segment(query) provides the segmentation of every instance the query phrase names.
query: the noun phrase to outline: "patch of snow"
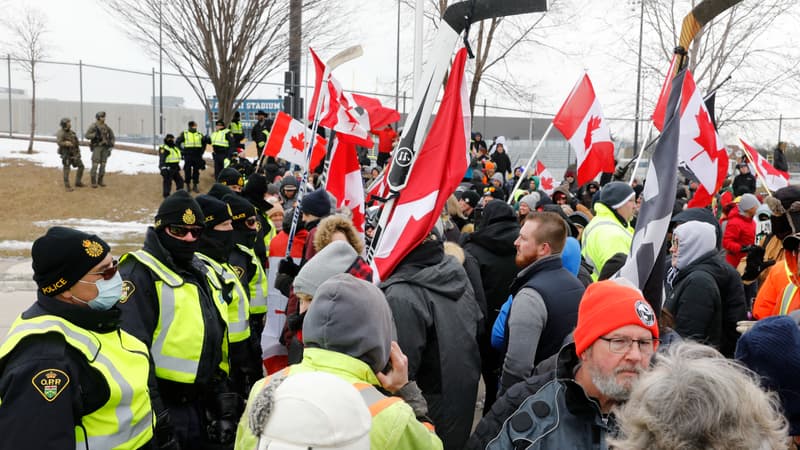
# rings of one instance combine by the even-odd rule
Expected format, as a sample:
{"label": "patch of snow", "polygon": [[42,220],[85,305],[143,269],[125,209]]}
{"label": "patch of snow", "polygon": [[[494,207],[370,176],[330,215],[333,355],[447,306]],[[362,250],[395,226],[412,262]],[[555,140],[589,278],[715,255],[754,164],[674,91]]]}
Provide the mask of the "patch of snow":
{"label": "patch of snow", "polygon": [[64,226],[77,229],[89,233],[96,234],[104,239],[114,236],[127,235],[126,237],[133,235],[143,236],[147,228],[151,224],[136,222],[115,222],[99,219],[77,218],[71,218],[69,219],[60,219],[34,222],[34,225],[44,228],[48,228],[54,226]]}
{"label": "patch of snow", "polygon": [[4,240],[0,242],[0,250],[28,250],[32,247],[32,242],[21,241],[13,240]]}
{"label": "patch of snow", "polygon": [[[57,143],[36,141],[34,145],[34,154],[26,154],[27,142],[23,140],[4,138],[0,138],[0,160],[15,158],[30,161],[40,166],[58,168],[62,167],[61,159],[57,152]],[[133,175],[140,173],[159,173],[158,166],[158,156],[117,149],[113,149],[107,161],[106,171]],[[91,152],[89,148],[81,145],[81,156],[87,171],[91,166]]]}

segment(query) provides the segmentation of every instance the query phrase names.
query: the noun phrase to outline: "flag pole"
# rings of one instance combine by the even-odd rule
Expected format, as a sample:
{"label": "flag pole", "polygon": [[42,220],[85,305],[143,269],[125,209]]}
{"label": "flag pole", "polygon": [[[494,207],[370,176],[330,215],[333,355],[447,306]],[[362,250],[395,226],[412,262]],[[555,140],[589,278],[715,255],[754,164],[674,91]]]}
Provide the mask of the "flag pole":
{"label": "flag pole", "polygon": [[[761,183],[763,188],[766,190],[769,195],[772,195],[772,190],[769,189],[766,183],[765,178],[760,172],[757,163],[752,158],[749,151],[747,149],[747,145],[740,139],[743,145],[745,145],[744,153],[746,157],[752,164],[756,172],[756,176]],[[753,150],[757,152],[754,147]]]}
{"label": "flag pole", "polygon": [[654,125],[651,119],[649,122],[648,130],[645,136],[645,145],[641,146],[642,150],[639,153],[634,164],[632,173],[631,178],[629,181],[629,186],[632,186],[633,182],[636,177],[636,171],[637,171],[643,155],[645,149],[649,143],[649,139]]}
{"label": "flag pole", "polygon": [[547,137],[551,131],[553,127],[553,123],[552,121],[546,130],[537,146],[528,160],[525,166],[522,174],[514,187],[509,195],[509,199],[507,203],[511,204],[513,200],[513,195],[521,184],[528,169],[536,157]]}

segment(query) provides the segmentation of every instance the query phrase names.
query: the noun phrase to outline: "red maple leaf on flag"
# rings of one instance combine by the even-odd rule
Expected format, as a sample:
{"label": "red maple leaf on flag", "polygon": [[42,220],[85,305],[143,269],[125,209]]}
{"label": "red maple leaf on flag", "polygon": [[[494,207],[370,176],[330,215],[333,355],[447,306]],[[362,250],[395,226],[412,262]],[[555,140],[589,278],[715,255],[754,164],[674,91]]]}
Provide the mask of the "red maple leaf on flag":
{"label": "red maple leaf on flag", "polygon": [[292,148],[296,149],[301,152],[305,150],[304,133],[299,133],[299,134],[290,138],[290,143],[292,147]]}
{"label": "red maple leaf on flag", "polygon": [[691,159],[695,159],[704,152],[708,154],[709,158],[713,161],[717,159],[720,149],[717,148],[716,143],[716,131],[713,124],[710,119],[708,114],[701,106],[696,117],[699,129],[699,135],[693,139],[703,149],[696,154]]}
{"label": "red maple leaf on flag", "polygon": [[591,147],[592,141],[592,132],[600,127],[601,118],[596,116],[592,116],[588,122],[586,132],[584,139],[584,144],[587,151]]}
{"label": "red maple leaf on flag", "polygon": [[543,190],[548,191],[554,188],[554,182],[553,178],[545,177],[540,178],[541,187]]}

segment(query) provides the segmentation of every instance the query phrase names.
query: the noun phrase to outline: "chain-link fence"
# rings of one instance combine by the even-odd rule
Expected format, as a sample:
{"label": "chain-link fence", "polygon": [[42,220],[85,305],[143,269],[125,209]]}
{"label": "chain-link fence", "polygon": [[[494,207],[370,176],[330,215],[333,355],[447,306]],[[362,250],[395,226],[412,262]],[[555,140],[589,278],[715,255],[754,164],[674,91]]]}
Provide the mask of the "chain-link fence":
{"label": "chain-link fence", "polygon": [[[174,73],[159,73],[155,68],[131,70],[85,63],[84,62],[36,61],[36,135],[54,136],[61,118],[70,118],[80,138],[94,120],[96,111],[106,111],[106,124],[112,127],[120,142],[158,144],[164,134],[181,132],[190,120],[211,126],[197,94],[183,77]],[[539,111],[494,104],[491,99],[480,98],[476,103],[473,115],[473,130],[481,132],[489,144],[495,136],[505,136],[509,143],[509,155],[516,165],[523,165],[538,143],[553,116],[552,112]],[[0,94],[0,120],[0,135],[29,134],[31,124],[31,77],[23,61],[6,56],[0,65]],[[727,122],[726,127],[747,130],[742,135],[774,136],[773,147],[779,137],[791,141],[800,128],[800,117],[779,117],[750,118]],[[562,136],[554,129],[540,151],[541,160],[561,172],[574,157]],[[632,157],[633,118],[607,117],[621,159]],[[407,92],[401,92],[397,97],[392,93],[355,91],[378,98],[385,106],[396,107],[403,115],[412,107],[412,99]],[[258,84],[247,99],[283,99],[284,85],[280,83],[264,81]],[[315,74],[302,74],[305,82],[300,90],[304,98],[310,99],[314,87],[307,84]],[[648,125],[647,120],[641,120],[639,130],[640,142],[645,139]],[[206,80],[206,92],[213,96],[213,90]]]}

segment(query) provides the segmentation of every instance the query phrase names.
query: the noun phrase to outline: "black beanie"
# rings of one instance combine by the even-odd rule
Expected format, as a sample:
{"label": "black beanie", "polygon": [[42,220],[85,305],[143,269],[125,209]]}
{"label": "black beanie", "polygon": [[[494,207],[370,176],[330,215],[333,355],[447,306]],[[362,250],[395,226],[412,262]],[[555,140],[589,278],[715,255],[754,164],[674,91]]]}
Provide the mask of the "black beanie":
{"label": "black beanie", "polygon": [[255,207],[246,199],[238,195],[232,194],[224,196],[223,201],[229,205],[233,222],[242,222],[249,217],[256,215]]}
{"label": "black beanie", "polygon": [[232,186],[236,185],[240,186],[244,186],[244,180],[242,175],[238,170],[228,167],[222,170],[219,175],[217,181],[222,184],[228,186]]}
{"label": "black beanie", "polygon": [[265,200],[264,197],[267,193],[268,189],[268,184],[265,176],[255,173],[248,177],[247,181],[241,193],[241,195],[253,204],[263,214],[270,210],[274,206]]}
{"label": "black beanie", "polygon": [[321,218],[328,217],[331,213],[331,204],[328,193],[325,189],[318,189],[303,196],[300,206],[301,213],[309,214]]}
{"label": "black beanie", "polygon": [[110,251],[108,244],[97,236],[74,229],[56,226],[49,229],[44,236],[37,239],[33,244],[31,251],[32,258],[33,278],[42,294],[52,297],[67,290],[75,284],[93,268],[101,262]]}
{"label": "black beanie", "polygon": [[160,229],[168,225],[183,225],[204,226],[204,216],[200,207],[187,191],[182,189],[175,192],[164,200],[159,207],[155,219],[155,228]]}
{"label": "black beanie", "polygon": [[222,200],[226,195],[233,195],[237,194],[227,186],[223,184],[219,183],[214,183],[208,193],[210,195],[218,199],[218,200]]}
{"label": "black beanie", "polygon": [[230,206],[224,202],[214,197],[207,194],[196,196],[195,199],[200,206],[205,217],[204,222],[205,226],[211,228],[232,218]]}

